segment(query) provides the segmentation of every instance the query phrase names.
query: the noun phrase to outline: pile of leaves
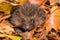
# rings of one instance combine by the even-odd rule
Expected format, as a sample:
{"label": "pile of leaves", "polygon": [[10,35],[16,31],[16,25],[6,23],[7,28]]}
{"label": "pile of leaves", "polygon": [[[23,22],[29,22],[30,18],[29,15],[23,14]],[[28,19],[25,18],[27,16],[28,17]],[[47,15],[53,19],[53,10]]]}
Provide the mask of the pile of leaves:
{"label": "pile of leaves", "polygon": [[[49,0],[43,1],[45,0],[40,0],[38,5],[46,12],[46,20],[44,25],[42,29],[40,27],[37,31],[36,29],[37,34],[36,33],[35,38],[34,36],[32,40],[60,40],[60,7],[59,3],[60,5],[60,0]],[[6,20],[12,15],[10,13],[13,7],[20,5],[22,5],[27,2],[31,2],[29,3],[35,4],[35,2],[26,0],[0,0],[0,40],[2,38],[9,37],[7,38],[6,39],[6,40],[10,40],[8,38],[10,38],[12,40],[18,40],[22,39],[22,37],[18,35],[17,34],[13,28],[13,25],[8,22],[10,21]],[[32,36],[33,34],[35,30],[35,29],[30,32],[31,34]],[[42,31],[41,32],[41,33],[38,32]],[[23,32],[22,34],[24,34]],[[33,2],[34,3],[32,3],[32,2]],[[43,33],[43,31],[44,31],[44,32]],[[39,35],[40,35],[40,36],[39,37]],[[38,37],[37,38],[37,36],[38,36]],[[3,38],[3,40],[4,40],[4,39]]]}

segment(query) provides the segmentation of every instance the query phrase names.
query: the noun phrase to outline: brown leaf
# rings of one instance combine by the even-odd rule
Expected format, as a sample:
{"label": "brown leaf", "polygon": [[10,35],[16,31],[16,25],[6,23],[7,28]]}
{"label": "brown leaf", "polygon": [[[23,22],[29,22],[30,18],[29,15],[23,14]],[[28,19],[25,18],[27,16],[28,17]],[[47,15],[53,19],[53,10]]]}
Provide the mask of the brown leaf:
{"label": "brown leaf", "polygon": [[3,31],[1,32],[9,34],[15,31],[14,30],[12,27],[12,26],[8,21],[4,20],[0,23],[0,32]]}

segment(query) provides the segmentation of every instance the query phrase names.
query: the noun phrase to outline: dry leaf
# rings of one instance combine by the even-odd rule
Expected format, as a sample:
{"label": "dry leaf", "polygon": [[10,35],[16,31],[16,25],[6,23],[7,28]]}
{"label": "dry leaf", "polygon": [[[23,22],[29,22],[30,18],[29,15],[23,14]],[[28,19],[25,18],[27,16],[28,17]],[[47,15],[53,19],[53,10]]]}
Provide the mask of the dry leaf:
{"label": "dry leaf", "polygon": [[10,13],[12,6],[11,4],[5,2],[1,2],[3,3],[0,3],[0,11],[2,11],[6,13],[6,14],[10,14]]}
{"label": "dry leaf", "polygon": [[58,0],[48,0],[50,1],[50,5],[54,5],[59,2],[58,1]]}
{"label": "dry leaf", "polygon": [[6,33],[9,34],[15,31],[14,30],[12,27],[12,26],[8,21],[4,20],[1,22],[0,23],[0,32]]}

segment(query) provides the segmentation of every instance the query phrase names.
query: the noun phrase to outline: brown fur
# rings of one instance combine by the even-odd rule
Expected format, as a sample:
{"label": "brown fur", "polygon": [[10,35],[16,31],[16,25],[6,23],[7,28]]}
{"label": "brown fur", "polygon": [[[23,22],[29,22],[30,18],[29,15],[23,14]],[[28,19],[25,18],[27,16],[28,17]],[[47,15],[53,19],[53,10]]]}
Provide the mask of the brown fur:
{"label": "brown fur", "polygon": [[38,6],[28,3],[26,3],[18,7],[14,10],[11,12],[11,17],[9,19],[10,23],[12,23],[15,27],[19,29],[23,29],[23,31],[29,31],[36,27],[36,25],[40,25],[44,23],[45,21],[45,16],[46,18],[45,13],[39,6]]}

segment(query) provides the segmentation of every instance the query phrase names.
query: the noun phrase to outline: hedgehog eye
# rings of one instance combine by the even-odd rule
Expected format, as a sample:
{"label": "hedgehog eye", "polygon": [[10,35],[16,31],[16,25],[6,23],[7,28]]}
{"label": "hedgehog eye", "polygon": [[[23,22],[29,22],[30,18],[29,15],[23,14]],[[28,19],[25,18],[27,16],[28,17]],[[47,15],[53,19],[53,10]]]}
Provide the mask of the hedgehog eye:
{"label": "hedgehog eye", "polygon": [[33,19],[31,19],[31,23],[34,24],[35,22],[35,20]]}
{"label": "hedgehog eye", "polygon": [[22,17],[21,21],[23,25],[25,22],[25,21]]}

